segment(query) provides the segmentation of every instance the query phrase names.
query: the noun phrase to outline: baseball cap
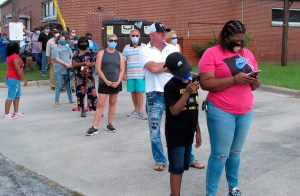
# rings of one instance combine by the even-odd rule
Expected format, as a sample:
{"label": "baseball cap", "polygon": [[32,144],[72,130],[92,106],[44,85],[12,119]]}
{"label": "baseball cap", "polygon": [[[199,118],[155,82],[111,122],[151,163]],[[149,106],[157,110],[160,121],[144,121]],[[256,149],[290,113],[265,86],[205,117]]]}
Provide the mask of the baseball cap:
{"label": "baseball cap", "polygon": [[152,24],[149,28],[149,33],[158,32],[164,32],[166,31],[168,32],[172,29],[168,28],[167,28],[164,26],[165,25],[159,22],[156,22]]}
{"label": "baseball cap", "polygon": [[183,76],[185,75],[192,70],[192,68],[184,56],[179,52],[174,52],[170,54],[169,54],[166,59],[166,63],[165,63],[164,67],[166,67],[174,74],[179,76]]}

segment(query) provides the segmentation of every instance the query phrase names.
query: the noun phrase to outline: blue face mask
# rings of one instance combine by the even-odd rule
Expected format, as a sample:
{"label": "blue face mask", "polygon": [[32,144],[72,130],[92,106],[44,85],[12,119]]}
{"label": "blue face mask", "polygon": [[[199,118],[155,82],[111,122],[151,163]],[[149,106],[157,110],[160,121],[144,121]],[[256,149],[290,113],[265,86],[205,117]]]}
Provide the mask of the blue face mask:
{"label": "blue face mask", "polygon": [[138,43],[139,41],[138,37],[132,37],[131,39],[132,43]]}
{"label": "blue face mask", "polygon": [[67,45],[66,44],[66,41],[65,40],[61,40],[60,42],[59,40],[59,44],[63,46]]}
{"label": "blue face mask", "polygon": [[45,32],[48,33],[50,32],[50,29],[45,29]]}
{"label": "blue face mask", "polygon": [[189,71],[187,74],[183,76],[179,76],[175,74],[174,77],[179,78],[183,78],[184,80],[188,80],[191,74]]}
{"label": "blue face mask", "polygon": [[172,44],[175,45],[177,44],[177,39],[172,39]]}
{"label": "blue face mask", "polygon": [[117,45],[117,43],[115,42],[108,42],[108,44],[109,48],[110,48],[114,49]]}

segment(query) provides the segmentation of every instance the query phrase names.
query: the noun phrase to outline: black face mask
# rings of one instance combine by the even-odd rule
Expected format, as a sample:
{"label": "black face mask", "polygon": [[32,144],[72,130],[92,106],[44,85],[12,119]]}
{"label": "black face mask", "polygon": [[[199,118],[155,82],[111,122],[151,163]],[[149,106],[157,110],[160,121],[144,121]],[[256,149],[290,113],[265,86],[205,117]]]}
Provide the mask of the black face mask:
{"label": "black face mask", "polygon": [[79,47],[78,48],[81,50],[86,50],[88,46],[88,44],[81,44],[77,46]]}
{"label": "black face mask", "polygon": [[235,50],[235,47],[242,47],[242,44],[240,44],[236,42],[230,41],[228,45],[228,49],[232,52],[234,53],[238,51]]}

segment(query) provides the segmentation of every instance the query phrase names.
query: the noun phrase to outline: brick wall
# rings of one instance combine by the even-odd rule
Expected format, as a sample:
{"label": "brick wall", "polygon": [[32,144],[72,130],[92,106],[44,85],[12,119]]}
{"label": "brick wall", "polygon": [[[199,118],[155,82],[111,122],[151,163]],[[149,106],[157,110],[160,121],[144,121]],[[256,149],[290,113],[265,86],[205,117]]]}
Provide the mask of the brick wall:
{"label": "brick wall", "polygon": [[[195,40],[204,41],[212,36],[213,29],[218,35],[225,22],[231,19],[240,19],[246,26],[248,31],[252,37],[249,47],[254,53],[258,61],[280,61],[281,55],[281,47],[282,27],[273,27],[271,23],[272,19],[272,8],[283,8],[283,0],[243,0],[237,1],[227,0],[221,1],[217,0],[195,1],[172,0],[158,1],[160,0],[144,1],[135,1],[131,0],[125,1],[112,0],[108,1],[103,0],[99,1],[93,0],[88,1],[76,0],[60,0],[60,7],[67,26],[77,31],[77,35],[81,36],[88,32],[92,32],[94,40],[101,46],[102,26],[102,21],[106,19],[117,18],[121,18],[142,19],[150,21],[158,21],[162,22],[167,26],[177,31],[177,35],[181,38],[183,53],[187,56],[189,61],[193,64],[198,63],[198,58],[191,44]],[[20,1],[20,6],[21,12],[28,13],[31,17],[32,27],[40,25],[42,15],[41,4],[46,0],[27,0],[25,1]],[[288,61],[300,61],[300,27],[289,28],[289,40]],[[2,8],[2,16],[11,11],[9,5]],[[300,9],[300,1],[295,1],[291,7],[293,9]],[[104,8],[103,12],[99,11],[99,6]],[[2,28],[4,32],[8,29]]]}

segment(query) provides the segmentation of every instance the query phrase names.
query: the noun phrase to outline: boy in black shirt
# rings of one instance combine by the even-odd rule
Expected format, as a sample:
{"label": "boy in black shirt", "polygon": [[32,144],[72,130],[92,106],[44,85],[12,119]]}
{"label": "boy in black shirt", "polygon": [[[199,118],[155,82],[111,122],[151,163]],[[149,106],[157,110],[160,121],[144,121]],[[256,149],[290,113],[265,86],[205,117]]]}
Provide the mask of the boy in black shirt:
{"label": "boy in black shirt", "polygon": [[198,97],[199,81],[192,82],[189,80],[191,67],[183,55],[178,52],[174,52],[167,57],[165,67],[175,76],[169,80],[164,87],[164,95],[166,106],[166,112],[165,131],[168,153],[169,165],[170,179],[171,195],[174,196],[180,195],[180,191],[183,171],[189,169],[190,157],[194,135],[196,131],[196,142],[195,147],[198,148],[202,143],[200,128],[198,121]]}

